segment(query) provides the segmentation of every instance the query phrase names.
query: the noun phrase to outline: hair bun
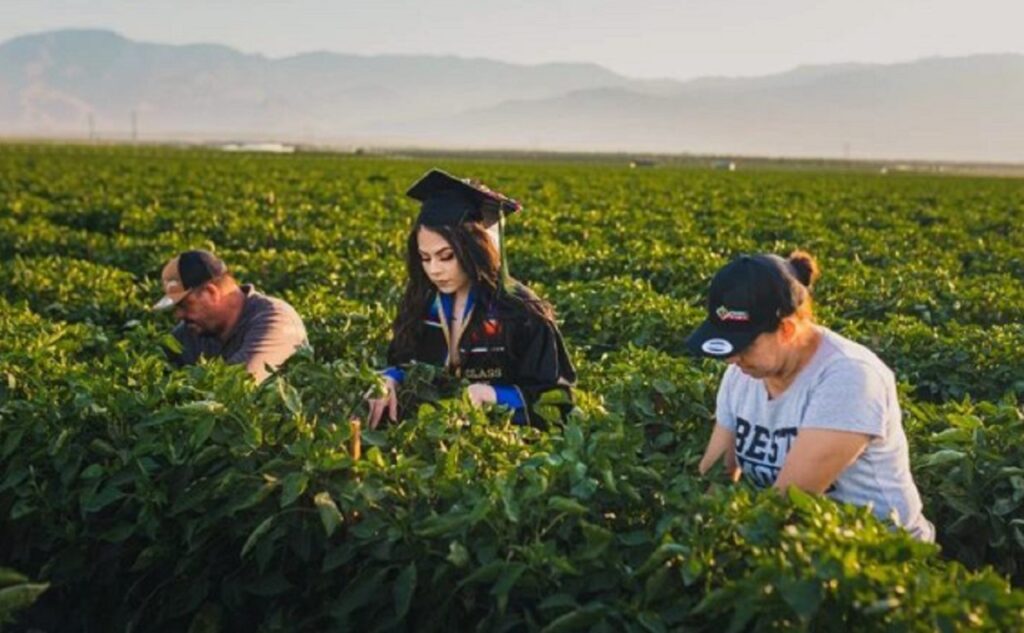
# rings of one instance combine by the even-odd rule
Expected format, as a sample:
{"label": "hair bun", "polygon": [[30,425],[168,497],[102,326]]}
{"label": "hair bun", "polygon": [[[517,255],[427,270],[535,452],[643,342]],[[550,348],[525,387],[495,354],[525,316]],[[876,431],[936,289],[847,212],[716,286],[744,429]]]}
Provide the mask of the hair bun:
{"label": "hair bun", "polygon": [[820,270],[816,261],[813,256],[805,251],[797,250],[789,254],[788,261],[793,270],[796,277],[805,287],[811,288],[820,276]]}

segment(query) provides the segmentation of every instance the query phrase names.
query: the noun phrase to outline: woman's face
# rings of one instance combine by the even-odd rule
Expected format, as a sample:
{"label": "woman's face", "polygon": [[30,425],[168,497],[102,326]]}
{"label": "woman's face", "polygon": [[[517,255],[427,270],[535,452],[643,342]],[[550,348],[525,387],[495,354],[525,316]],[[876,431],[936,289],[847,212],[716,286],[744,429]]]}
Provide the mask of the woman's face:
{"label": "woman's face", "polygon": [[450,243],[442,236],[426,227],[420,227],[417,236],[417,245],[424,272],[432,284],[442,293],[450,294],[469,289],[470,279],[460,264]]}
{"label": "woman's face", "polygon": [[745,374],[753,378],[762,379],[780,372],[785,365],[786,358],[790,350],[786,343],[787,338],[781,327],[775,331],[763,333],[756,337],[753,342],[741,352],[725,359],[727,363],[735,365]]}

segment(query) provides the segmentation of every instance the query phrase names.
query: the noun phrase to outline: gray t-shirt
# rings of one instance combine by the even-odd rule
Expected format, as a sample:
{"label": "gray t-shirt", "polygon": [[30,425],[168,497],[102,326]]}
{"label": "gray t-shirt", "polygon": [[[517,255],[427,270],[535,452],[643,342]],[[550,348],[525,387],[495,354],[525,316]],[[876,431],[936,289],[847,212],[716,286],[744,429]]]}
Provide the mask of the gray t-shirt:
{"label": "gray t-shirt", "polygon": [[823,336],[819,348],[791,385],[777,399],[771,399],[762,380],[749,377],[735,366],[728,366],[718,392],[716,417],[719,424],[734,433],[737,463],[745,476],[758,486],[767,487],[773,485],[800,430],[810,428],[857,432],[871,436],[868,446],[853,463],[841,473],[826,493],[837,501],[872,507],[875,514],[883,518],[890,518],[917,538],[926,541],[934,541],[934,526],[922,515],[922,504],[910,470],[907,440],[903,428],[894,375],[876,355],[866,348],[823,327],[815,326]]}
{"label": "gray t-shirt", "polygon": [[307,343],[306,331],[300,316],[286,301],[260,294],[252,285],[247,284],[240,287],[246,297],[241,316],[228,338],[223,343],[215,336],[199,336],[192,332],[181,322],[171,332],[182,345],[182,353],[172,358],[178,366],[196,363],[200,357],[220,357],[230,364],[244,364],[247,370],[260,382],[267,377],[266,365],[277,367],[290,357],[299,347]]}

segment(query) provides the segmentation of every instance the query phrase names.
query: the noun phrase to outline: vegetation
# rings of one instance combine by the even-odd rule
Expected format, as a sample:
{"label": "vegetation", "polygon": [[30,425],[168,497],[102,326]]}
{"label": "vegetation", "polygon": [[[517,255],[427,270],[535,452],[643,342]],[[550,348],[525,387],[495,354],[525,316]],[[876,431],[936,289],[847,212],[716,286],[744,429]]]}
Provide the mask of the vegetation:
{"label": "vegetation", "polygon": [[[455,387],[431,388],[431,367],[414,368],[405,402],[419,413],[398,426],[362,433],[359,451],[348,421],[377,377],[404,274],[401,249],[416,208],[401,194],[430,163],[361,157],[231,155],[195,150],[0,145],[0,565],[23,573],[0,570],[0,617],[43,630],[542,630],[547,631],[1024,630],[1024,414],[1017,399],[1024,393],[1023,187],[1010,180],[798,172],[727,173],[685,169],[631,170],[610,165],[444,162],[453,173],[472,175],[522,199],[527,211],[508,223],[511,271],[554,303],[580,372],[578,410],[568,424],[547,433],[511,426],[507,411],[474,411]],[[682,338],[702,319],[702,296],[713,270],[741,251],[787,252],[797,246],[817,254],[825,272],[815,298],[820,321],[878,351],[899,375],[914,472],[940,546],[917,543],[861,510],[795,492],[785,496],[696,477],[696,464],[710,431],[720,365],[685,357]],[[175,371],[161,353],[171,321],[146,309],[159,295],[159,269],[175,252],[213,247],[243,280],[291,301],[306,318],[314,350],[297,355],[276,378],[256,387],[241,368],[214,362]]]}

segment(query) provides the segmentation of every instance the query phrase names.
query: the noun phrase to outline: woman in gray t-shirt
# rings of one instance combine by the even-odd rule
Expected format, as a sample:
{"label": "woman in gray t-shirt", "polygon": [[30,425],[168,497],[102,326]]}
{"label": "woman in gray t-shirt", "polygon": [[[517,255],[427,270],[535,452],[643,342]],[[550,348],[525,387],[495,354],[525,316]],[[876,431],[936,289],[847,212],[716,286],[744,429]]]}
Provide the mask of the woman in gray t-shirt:
{"label": "woman in gray t-shirt", "polygon": [[772,255],[741,256],[719,271],[710,285],[708,305],[709,317],[686,341],[692,352],[724,360],[729,364],[717,395],[716,424],[699,469],[704,474],[724,455],[727,469],[734,478],[744,475],[758,486],[784,489],[791,485],[815,493],[825,493],[836,500],[871,507],[878,517],[888,518],[920,540],[934,541],[934,527],[923,515],[920,497],[910,471],[908,451],[893,373],[872,351],[814,323],[809,290],[819,271],[811,255],[797,251],[787,259]]}

